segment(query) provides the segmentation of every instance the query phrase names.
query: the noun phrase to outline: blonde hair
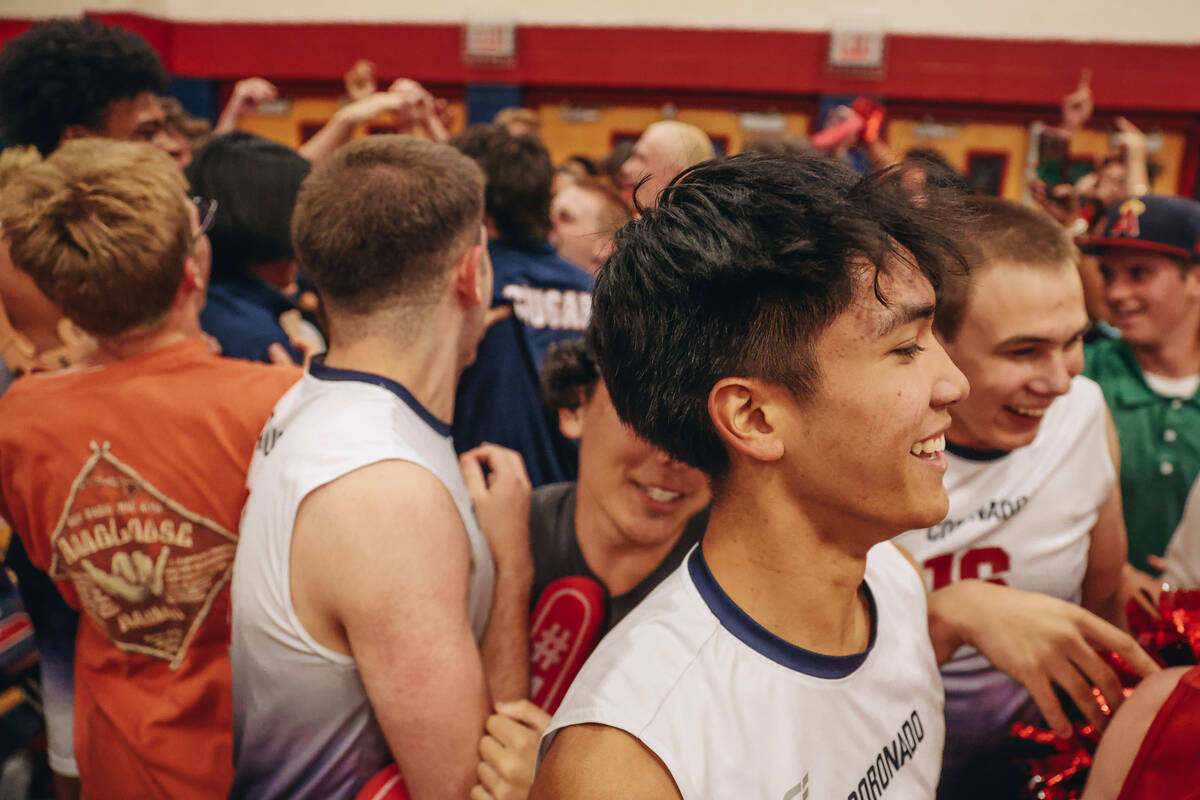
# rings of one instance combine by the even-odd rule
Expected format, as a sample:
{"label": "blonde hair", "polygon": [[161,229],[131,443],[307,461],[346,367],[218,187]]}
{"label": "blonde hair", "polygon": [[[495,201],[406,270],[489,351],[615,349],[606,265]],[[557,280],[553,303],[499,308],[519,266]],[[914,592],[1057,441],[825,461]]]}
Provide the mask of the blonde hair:
{"label": "blonde hair", "polygon": [[194,242],[183,174],[167,155],[151,145],[100,139],[78,139],[65,142],[44,161],[19,171],[0,194],[0,222],[15,266],[30,275],[40,290],[75,324],[96,336],[109,337],[160,322],[169,311],[183,275],[184,263]]}
{"label": "blonde hair", "polygon": [[680,168],[684,169],[715,157],[715,151],[710,137],[701,129],[693,125],[673,120],[664,120],[654,123],[647,128],[647,132],[654,130],[670,131],[672,144],[671,153],[672,159]]}
{"label": "blonde hair", "polygon": [[27,145],[25,146],[12,146],[0,151],[0,191],[4,188],[14,176],[27,167],[39,163],[42,159],[38,150],[34,146]]}
{"label": "blonde hair", "polygon": [[527,125],[535,131],[540,129],[541,121],[537,113],[530,109],[519,107],[506,107],[497,112],[493,119],[493,123],[505,126],[515,123]]}

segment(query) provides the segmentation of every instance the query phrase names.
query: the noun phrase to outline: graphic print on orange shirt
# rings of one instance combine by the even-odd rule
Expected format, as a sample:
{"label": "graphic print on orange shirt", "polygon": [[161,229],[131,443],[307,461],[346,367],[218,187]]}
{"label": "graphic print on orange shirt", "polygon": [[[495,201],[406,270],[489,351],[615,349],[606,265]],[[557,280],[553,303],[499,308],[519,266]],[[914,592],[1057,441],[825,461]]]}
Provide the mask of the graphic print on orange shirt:
{"label": "graphic print on orange shirt", "polygon": [[76,478],[50,542],[53,553],[49,573],[52,578],[72,581],[83,609],[98,622],[118,649],[168,660],[173,670],[182,663],[191,639],[203,623],[223,586],[230,580],[237,539],[235,534],[170,499],[110,452],[110,444],[91,444],[92,454]]}

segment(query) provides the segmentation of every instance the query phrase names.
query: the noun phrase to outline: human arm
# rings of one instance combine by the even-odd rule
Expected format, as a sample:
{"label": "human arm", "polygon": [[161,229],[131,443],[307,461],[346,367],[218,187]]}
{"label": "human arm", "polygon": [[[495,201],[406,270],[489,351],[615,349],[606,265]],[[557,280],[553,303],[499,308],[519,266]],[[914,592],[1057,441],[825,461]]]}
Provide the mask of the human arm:
{"label": "human arm", "polygon": [[1116,476],[1120,476],[1120,445],[1111,414],[1105,408],[1105,426],[1107,446],[1113,469],[1114,481],[1109,494],[1100,508],[1097,521],[1091,530],[1087,569],[1083,580],[1081,605],[1119,627],[1128,628],[1125,607],[1129,599],[1134,599],[1150,613],[1156,615],[1157,598],[1159,591],[1154,580],[1127,563],[1127,540],[1122,507],[1119,481]]}
{"label": "human arm", "polygon": [[290,559],[292,603],[303,626],[321,645],[353,655],[371,705],[413,800],[435,797],[465,797],[475,782],[476,746],[490,707],[483,666],[469,620],[469,546],[463,522],[446,487],[431,472],[412,462],[386,460],[359,468],[308,494],[296,514]]}
{"label": "human arm", "polygon": [[448,129],[448,105],[436,99],[417,82],[410,79],[401,78],[394,81],[388,90],[404,97],[408,124],[422,128],[433,142],[446,142],[450,137]]}
{"label": "human arm", "polygon": [[396,112],[404,106],[405,98],[393,92],[377,92],[361,99],[350,102],[338,109],[331,120],[298,149],[299,154],[311,162],[315,163],[326,157],[350,140],[356,126],[386,112]]}
{"label": "human arm", "polygon": [[1062,129],[1071,134],[1079,132],[1090,118],[1094,109],[1094,100],[1090,85],[1091,69],[1084,69],[1081,75],[1079,84],[1075,90],[1064,97],[1061,104],[1062,118]]}
{"label": "human arm", "polygon": [[1118,117],[1115,121],[1119,132],[1117,136],[1118,146],[1126,166],[1126,198],[1135,198],[1150,192],[1150,184],[1147,161],[1147,140],[1141,130],[1124,117]]}
{"label": "human arm", "polygon": [[1161,561],[1163,570],[1162,581],[1174,589],[1200,589],[1200,480],[1197,480],[1190,491],[1181,520],[1169,543],[1164,557]]}
{"label": "human arm", "polygon": [[[460,465],[482,528],[488,540],[496,566],[496,580],[493,603],[488,625],[481,647],[485,672],[492,698],[503,701],[518,700],[527,697],[529,686],[529,598],[533,577],[533,569],[529,543],[529,507],[531,487],[521,456],[513,450],[486,443],[460,455]],[[484,475],[485,465],[490,474]]]}
{"label": "human arm", "polygon": [[[953,583],[927,595],[928,630],[938,664],[945,664],[962,645],[972,645],[997,668],[1025,686],[1049,725],[1061,735],[1069,735],[1072,727],[1055,694],[1053,685],[1061,686],[1090,721],[1102,727],[1104,718],[1092,692],[1092,684],[1097,685],[1113,708],[1123,699],[1119,678],[1095,651],[1115,651],[1137,674],[1148,675],[1158,671],[1158,666],[1129,635],[1078,606],[1046,595],[1022,591],[981,580],[971,579]],[[924,580],[922,571],[909,554],[899,547]]]}
{"label": "human arm", "polygon": [[242,116],[262,103],[277,99],[278,89],[268,81],[260,77],[252,77],[238,81],[213,130],[213,135],[218,136],[236,130]]}
{"label": "human arm", "polygon": [[630,800],[678,798],[682,796],[669,771],[657,756],[637,739],[624,731],[604,725],[584,724],[564,728],[557,733],[535,777],[530,796],[531,800],[557,800],[561,798],[575,800]]}

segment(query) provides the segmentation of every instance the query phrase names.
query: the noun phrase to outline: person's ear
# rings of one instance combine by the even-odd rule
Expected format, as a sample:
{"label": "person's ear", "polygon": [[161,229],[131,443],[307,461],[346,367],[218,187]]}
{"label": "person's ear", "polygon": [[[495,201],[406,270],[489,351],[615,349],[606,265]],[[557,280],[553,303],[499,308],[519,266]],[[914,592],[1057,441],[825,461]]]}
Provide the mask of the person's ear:
{"label": "person's ear", "polygon": [[1184,274],[1184,278],[1185,290],[1188,297],[1194,301],[1200,299],[1200,264],[1193,264]]}
{"label": "person's ear", "polygon": [[480,305],[490,305],[490,297],[486,297],[484,282],[481,278],[480,259],[485,258],[483,245],[474,245],[465,251],[452,268],[452,282],[456,293],[465,308],[469,308]]}
{"label": "person's ear", "polygon": [[729,377],[718,381],[709,393],[708,404],[709,415],[718,434],[728,447],[757,461],[776,461],[783,457],[785,450],[777,420],[780,413],[783,389],[756,379]]}
{"label": "person's ear", "polygon": [[572,408],[559,408],[558,413],[558,422],[560,430],[566,438],[578,440],[582,438],[585,426],[583,404]]}

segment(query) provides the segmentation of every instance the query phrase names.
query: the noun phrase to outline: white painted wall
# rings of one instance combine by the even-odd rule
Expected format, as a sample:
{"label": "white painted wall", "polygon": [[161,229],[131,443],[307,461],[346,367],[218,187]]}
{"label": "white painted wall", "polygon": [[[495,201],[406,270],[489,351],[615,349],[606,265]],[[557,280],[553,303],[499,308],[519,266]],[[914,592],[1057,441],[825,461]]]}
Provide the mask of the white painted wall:
{"label": "white painted wall", "polygon": [[994,37],[1200,44],[1200,0],[591,0],[281,0],[0,0],[0,17],[35,17],[96,11],[130,11],[185,21],[300,22],[461,22],[468,19],[513,21],[522,24],[553,24],[658,26],[809,30],[825,30],[844,21],[859,19],[897,33]]}

